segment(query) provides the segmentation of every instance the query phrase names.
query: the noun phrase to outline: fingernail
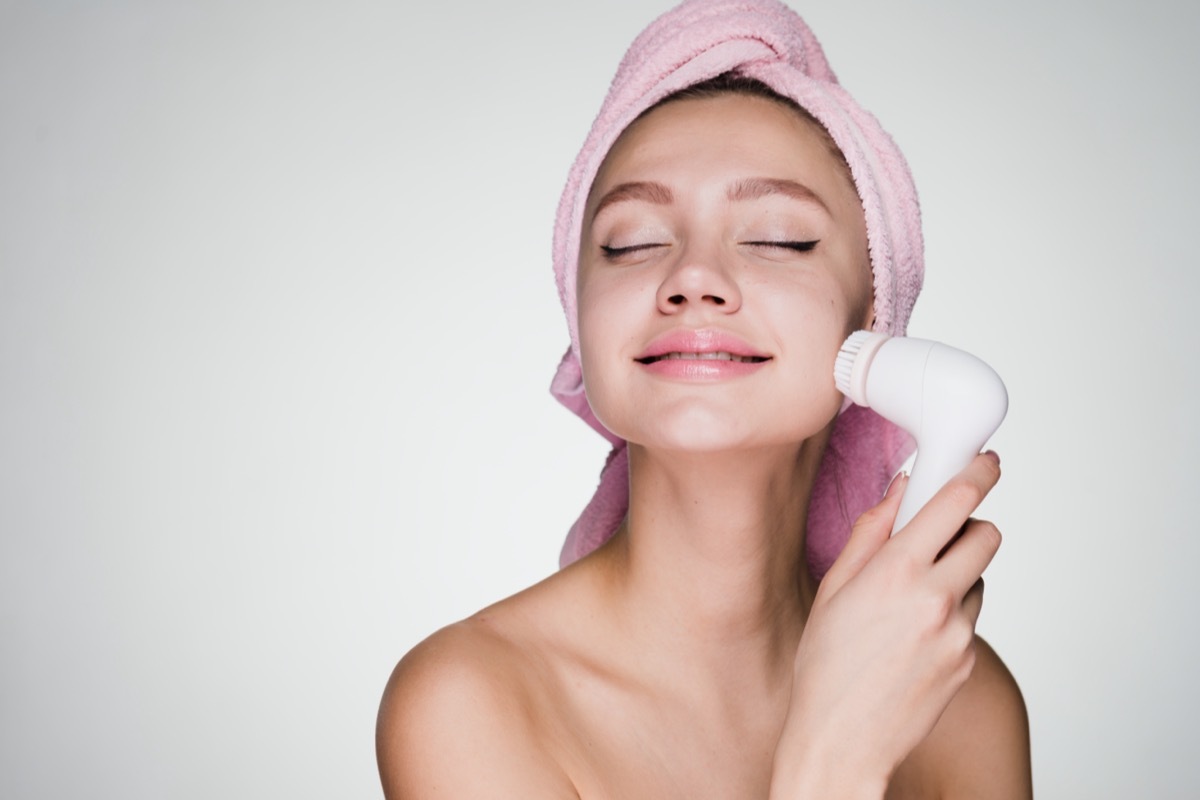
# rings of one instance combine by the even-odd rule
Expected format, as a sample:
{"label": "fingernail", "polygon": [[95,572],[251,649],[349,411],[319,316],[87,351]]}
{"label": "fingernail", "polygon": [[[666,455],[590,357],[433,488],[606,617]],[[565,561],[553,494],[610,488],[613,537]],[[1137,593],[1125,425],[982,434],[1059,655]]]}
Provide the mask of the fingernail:
{"label": "fingernail", "polygon": [[893,478],[886,491],[884,497],[890,497],[895,493],[902,489],[908,479],[907,472],[901,471]]}
{"label": "fingernail", "polygon": [[984,455],[990,457],[998,466],[1000,463],[1000,458],[998,454],[993,450],[989,450],[985,451]]}

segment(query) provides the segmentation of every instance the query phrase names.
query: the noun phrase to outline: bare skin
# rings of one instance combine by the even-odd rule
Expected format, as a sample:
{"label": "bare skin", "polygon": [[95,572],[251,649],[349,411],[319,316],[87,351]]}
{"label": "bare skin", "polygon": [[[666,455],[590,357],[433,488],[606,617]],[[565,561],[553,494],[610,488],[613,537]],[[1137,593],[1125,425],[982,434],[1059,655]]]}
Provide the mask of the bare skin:
{"label": "bare skin", "polygon": [[[1019,798],[1031,796],[1027,719],[1017,686],[995,653],[973,633],[982,600],[981,574],[1000,544],[995,526],[969,517],[999,478],[998,459],[981,455],[894,538],[888,537],[904,481],[860,520],[842,556],[818,586],[803,561],[808,498],[841,399],[829,378],[837,346],[848,331],[869,325],[871,288],[861,207],[822,132],[787,108],[762,98],[730,95],[666,104],[635,123],[613,147],[593,187],[584,229],[578,291],[583,365],[591,404],[605,424],[630,442],[631,505],[625,526],[599,551],[526,590],[432,636],[401,659],[384,694],[377,733],[380,772],[388,798]],[[715,331],[735,337],[766,359],[745,374],[707,379],[657,372],[638,359],[657,338],[676,331]]]}

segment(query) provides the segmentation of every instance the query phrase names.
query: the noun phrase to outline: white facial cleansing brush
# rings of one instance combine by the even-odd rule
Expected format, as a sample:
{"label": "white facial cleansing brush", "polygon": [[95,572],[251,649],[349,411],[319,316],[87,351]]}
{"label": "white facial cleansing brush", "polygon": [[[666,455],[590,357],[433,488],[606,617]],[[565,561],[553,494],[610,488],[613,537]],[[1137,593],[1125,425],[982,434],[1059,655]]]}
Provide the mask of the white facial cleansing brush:
{"label": "white facial cleansing brush", "polygon": [[853,333],[843,344],[836,361],[835,381],[839,390],[860,406],[866,406],[911,434],[917,442],[917,454],[893,528],[893,534],[904,526],[947,481],[967,466],[1002,422],[1009,404],[1004,383],[990,366],[968,353],[934,341],[890,336],[865,330]]}

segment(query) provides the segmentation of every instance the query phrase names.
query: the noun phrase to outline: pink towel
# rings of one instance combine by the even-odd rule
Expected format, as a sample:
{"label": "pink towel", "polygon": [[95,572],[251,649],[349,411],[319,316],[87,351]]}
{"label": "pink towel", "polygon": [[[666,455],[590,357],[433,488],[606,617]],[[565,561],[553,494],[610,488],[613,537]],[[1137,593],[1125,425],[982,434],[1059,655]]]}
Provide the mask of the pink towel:
{"label": "pink towel", "polygon": [[[618,136],[638,115],[664,96],[731,70],[756,79],[797,102],[824,125],[845,157],[864,209],[874,281],[875,330],[902,336],[923,278],[923,248],[918,201],[907,164],[887,132],[840,87],[815,37],[799,16],[777,0],[687,0],[654,21],[632,44],[618,69],[604,103],[571,170],[558,209],[553,248],[557,283],[572,340],[550,387],[555,396],[615,446],[602,471],[597,492],[569,533],[559,559],[562,567],[593,551],[612,535],[628,510],[628,462],[625,442],[607,430],[594,416],[584,393],[579,357],[575,284],[584,206],[598,168]],[[810,503],[807,544],[809,567],[820,578],[840,553],[856,517],[879,500],[896,471],[915,447],[908,435],[869,410],[851,405],[838,418]]]}

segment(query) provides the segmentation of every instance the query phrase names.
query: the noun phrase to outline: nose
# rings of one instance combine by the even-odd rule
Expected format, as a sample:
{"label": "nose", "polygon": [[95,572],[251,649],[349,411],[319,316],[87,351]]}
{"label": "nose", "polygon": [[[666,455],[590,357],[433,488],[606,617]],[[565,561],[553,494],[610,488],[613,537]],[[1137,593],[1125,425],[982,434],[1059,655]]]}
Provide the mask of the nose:
{"label": "nose", "polygon": [[741,307],[742,297],[738,284],[729,271],[727,264],[715,253],[700,254],[685,252],[664,278],[657,291],[657,306],[663,314],[679,314],[691,309],[708,309],[725,314],[736,312]]}

